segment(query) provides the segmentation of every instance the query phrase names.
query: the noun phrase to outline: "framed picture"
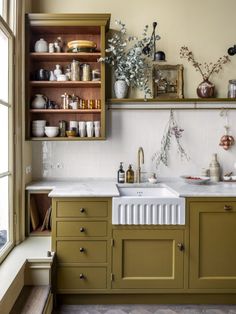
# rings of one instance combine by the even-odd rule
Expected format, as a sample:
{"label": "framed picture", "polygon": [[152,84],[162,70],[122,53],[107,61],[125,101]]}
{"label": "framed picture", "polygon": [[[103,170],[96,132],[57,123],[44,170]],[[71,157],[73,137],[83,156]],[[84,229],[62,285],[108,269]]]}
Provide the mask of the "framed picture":
{"label": "framed picture", "polygon": [[171,99],[182,98],[184,97],[183,92],[183,65],[163,65],[159,64],[155,63],[157,64],[153,64],[153,98],[160,99]]}

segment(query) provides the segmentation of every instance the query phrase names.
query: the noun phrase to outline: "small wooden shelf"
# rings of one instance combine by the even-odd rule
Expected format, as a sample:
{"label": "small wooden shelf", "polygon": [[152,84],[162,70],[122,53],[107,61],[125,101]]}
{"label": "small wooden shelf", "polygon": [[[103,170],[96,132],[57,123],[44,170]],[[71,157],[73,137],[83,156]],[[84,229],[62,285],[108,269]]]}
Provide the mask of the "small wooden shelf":
{"label": "small wooden shelf", "polygon": [[32,52],[29,54],[31,59],[38,61],[43,61],[56,62],[60,61],[65,62],[65,60],[72,61],[73,59],[77,59],[80,61],[93,62],[97,62],[97,61],[101,56],[101,52],[95,52],[87,53],[83,52],[73,53],[64,52],[60,53],[40,53]]}
{"label": "small wooden shelf", "polygon": [[27,140],[36,141],[93,141],[104,140],[107,138],[103,137],[32,137]]}
{"label": "small wooden shelf", "polygon": [[101,111],[101,109],[79,109],[73,110],[75,109],[30,109],[30,113],[42,113],[59,114],[63,114],[80,113],[100,113]]}
{"label": "small wooden shelf", "polygon": [[94,87],[100,87],[101,85],[101,81],[30,81],[30,85],[33,87],[45,87],[49,88],[50,87],[54,88],[63,87],[87,87],[85,88]]}
{"label": "small wooden shelf", "polygon": [[135,110],[139,109],[142,110],[154,110],[161,109],[159,110],[180,109],[184,110],[187,109],[223,109],[221,108],[230,109],[236,109],[236,99],[230,98],[194,98],[172,99],[138,99],[128,98],[126,99],[108,99],[107,102],[108,109],[116,109],[120,110],[124,109]]}

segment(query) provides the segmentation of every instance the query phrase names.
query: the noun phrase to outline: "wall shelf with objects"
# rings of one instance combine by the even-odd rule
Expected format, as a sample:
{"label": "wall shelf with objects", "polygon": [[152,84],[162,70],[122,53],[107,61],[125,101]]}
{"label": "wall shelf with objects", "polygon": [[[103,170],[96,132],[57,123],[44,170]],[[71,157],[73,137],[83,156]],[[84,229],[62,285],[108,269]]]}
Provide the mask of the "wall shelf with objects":
{"label": "wall shelf with objects", "polygon": [[131,98],[123,99],[112,99],[107,99],[107,108],[113,110],[113,109],[118,110],[126,109],[131,110],[138,110],[136,109],[145,110],[152,110],[179,109],[183,110],[188,109],[209,109],[207,110],[216,109],[223,109],[221,108],[230,109],[236,109],[236,99],[230,98],[198,98],[168,99],[146,99],[148,100],[140,99],[135,99]]}
{"label": "wall shelf with objects", "polygon": [[[110,14],[26,14],[26,28],[25,32],[26,36],[25,60],[26,68],[25,77],[26,81],[25,102],[26,140],[44,140],[48,141],[69,140],[102,140],[106,139],[105,128],[105,65],[99,62],[98,59],[105,56],[105,33],[109,30]],[[45,126],[54,126],[57,130],[56,135],[48,138],[44,133]],[[70,122],[73,122],[73,127],[77,135],[67,137],[68,133],[60,133],[61,129],[61,120],[64,124],[64,129],[69,130],[72,128]],[[85,132],[81,135],[79,129],[79,121],[85,124]],[[76,75],[72,75],[72,65],[76,65]],[[55,69],[62,69],[61,74],[56,75]],[[40,96],[41,102],[36,102],[34,98]],[[43,120],[46,125],[38,126]],[[40,132],[34,131],[40,127]],[[77,127],[74,126],[76,121]]]}

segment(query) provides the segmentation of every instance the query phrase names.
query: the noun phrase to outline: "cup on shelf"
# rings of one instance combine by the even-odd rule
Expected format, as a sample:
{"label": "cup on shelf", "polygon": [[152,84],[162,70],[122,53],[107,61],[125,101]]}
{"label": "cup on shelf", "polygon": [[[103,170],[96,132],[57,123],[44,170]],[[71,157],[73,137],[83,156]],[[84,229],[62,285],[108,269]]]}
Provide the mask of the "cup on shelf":
{"label": "cup on shelf", "polygon": [[80,121],[78,122],[79,128],[79,136],[81,137],[85,137],[86,135],[86,122],[84,121]]}
{"label": "cup on shelf", "polygon": [[96,121],[92,122],[94,123],[94,133],[95,137],[100,137],[100,133],[101,125],[100,121]]}
{"label": "cup on shelf", "polygon": [[93,121],[87,121],[86,123],[87,137],[93,137],[94,132],[94,128]]}

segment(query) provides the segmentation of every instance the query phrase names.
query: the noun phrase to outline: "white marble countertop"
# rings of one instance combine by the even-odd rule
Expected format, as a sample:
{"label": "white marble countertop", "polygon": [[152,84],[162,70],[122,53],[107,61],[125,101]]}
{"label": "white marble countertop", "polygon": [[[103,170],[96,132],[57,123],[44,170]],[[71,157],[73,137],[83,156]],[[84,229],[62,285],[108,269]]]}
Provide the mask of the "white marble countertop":
{"label": "white marble countertop", "polygon": [[[49,190],[49,197],[108,197],[119,196],[119,192],[116,181],[115,179],[83,178],[78,179],[61,179],[36,181],[27,185],[26,189],[32,191]],[[159,180],[175,192],[176,196],[183,197],[236,197],[236,183],[224,182],[204,184],[198,185],[185,183],[182,179],[174,178],[163,178]],[[132,186],[155,186],[155,184],[145,183],[133,184]],[[124,184],[127,186],[131,186],[130,184]]]}

